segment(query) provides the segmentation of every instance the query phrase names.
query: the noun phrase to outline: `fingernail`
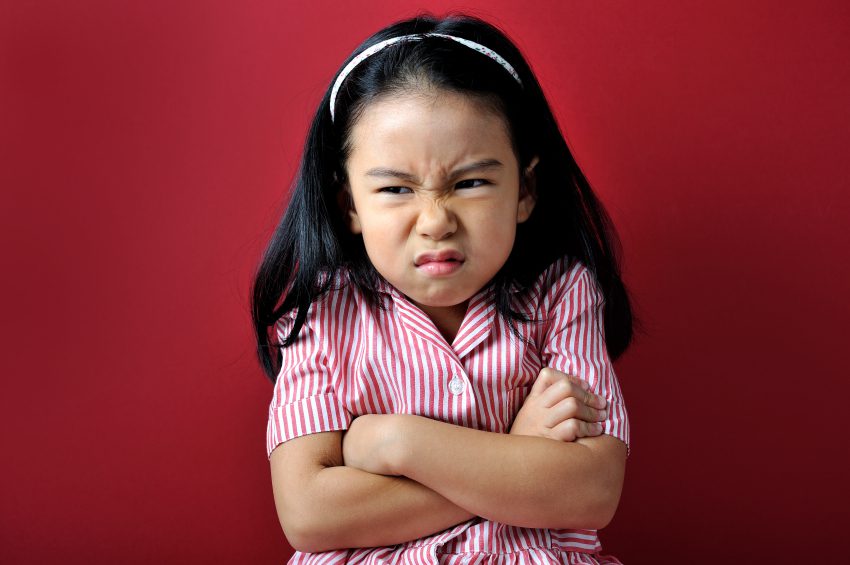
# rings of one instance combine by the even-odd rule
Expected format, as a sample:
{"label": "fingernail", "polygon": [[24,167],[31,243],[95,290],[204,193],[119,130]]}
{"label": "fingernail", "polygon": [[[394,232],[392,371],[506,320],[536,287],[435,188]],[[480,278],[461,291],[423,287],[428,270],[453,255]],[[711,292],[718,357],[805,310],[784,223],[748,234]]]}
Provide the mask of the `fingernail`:
{"label": "fingernail", "polygon": [[603,425],[600,423],[596,423],[595,426],[596,430],[601,433],[603,430]]}
{"label": "fingernail", "polygon": [[608,414],[607,410],[603,410],[600,412],[600,416],[602,419],[606,419],[608,415]]}

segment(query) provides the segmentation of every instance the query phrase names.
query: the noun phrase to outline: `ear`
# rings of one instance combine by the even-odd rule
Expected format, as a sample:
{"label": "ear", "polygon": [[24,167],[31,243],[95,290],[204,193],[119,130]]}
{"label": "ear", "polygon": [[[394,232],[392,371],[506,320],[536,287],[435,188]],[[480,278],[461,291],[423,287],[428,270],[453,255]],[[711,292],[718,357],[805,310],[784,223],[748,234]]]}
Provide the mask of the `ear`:
{"label": "ear", "polygon": [[338,204],[343,213],[344,218],[347,219],[349,228],[352,233],[357,234],[363,233],[359,218],[354,206],[349,184],[346,181],[342,186],[337,195],[338,200]]}
{"label": "ear", "polygon": [[539,161],[539,157],[535,156],[523,172],[521,179],[517,215],[517,223],[523,223],[529,218],[535,206],[537,197],[536,188],[536,177],[534,169]]}

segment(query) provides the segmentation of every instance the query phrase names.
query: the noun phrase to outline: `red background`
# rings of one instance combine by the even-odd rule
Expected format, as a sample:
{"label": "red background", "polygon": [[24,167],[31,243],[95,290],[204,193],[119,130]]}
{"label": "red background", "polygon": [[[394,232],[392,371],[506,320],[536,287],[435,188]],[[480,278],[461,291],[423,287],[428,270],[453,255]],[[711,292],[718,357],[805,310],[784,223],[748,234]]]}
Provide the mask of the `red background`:
{"label": "red background", "polygon": [[844,1],[463,2],[118,2],[3,2],[0,6],[0,159],[4,357],[0,481],[0,563],[283,563],[290,552],[276,519],[263,440],[271,388],[254,358],[248,304],[252,274],[296,168],[309,117],[344,57],[371,32],[420,9],[467,9],[504,28],[535,68],[577,159],[609,209],[623,238],[626,278],[647,329],[617,367],[632,421],[633,444],[621,506],[613,523],[600,533],[605,549],[627,563],[812,562],[841,560],[848,490],[846,341],[850,319],[850,194],[850,10]]}

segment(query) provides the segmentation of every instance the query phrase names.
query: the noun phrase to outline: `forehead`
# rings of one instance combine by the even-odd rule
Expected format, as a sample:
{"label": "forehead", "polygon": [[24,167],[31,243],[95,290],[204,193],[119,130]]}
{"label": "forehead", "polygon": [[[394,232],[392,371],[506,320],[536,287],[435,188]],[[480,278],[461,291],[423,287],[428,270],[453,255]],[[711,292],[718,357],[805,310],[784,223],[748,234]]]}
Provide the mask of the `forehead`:
{"label": "forehead", "polygon": [[405,170],[421,176],[443,175],[473,159],[492,158],[516,168],[516,162],[505,118],[480,100],[454,93],[439,91],[400,94],[375,100],[366,107],[351,131],[351,151],[347,166],[350,175],[363,175],[368,168],[379,166]]}

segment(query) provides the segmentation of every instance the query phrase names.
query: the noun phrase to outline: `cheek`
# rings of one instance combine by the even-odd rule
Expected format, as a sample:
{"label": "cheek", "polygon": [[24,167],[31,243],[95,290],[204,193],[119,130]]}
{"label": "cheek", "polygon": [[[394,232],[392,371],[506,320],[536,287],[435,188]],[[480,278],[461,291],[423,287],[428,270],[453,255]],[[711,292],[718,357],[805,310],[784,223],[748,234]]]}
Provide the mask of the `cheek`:
{"label": "cheek", "polygon": [[399,230],[391,220],[392,216],[386,213],[372,213],[360,213],[360,220],[361,228],[364,239],[375,240],[379,243],[382,238],[391,237],[393,233]]}
{"label": "cheek", "polygon": [[478,234],[475,239],[480,251],[494,263],[500,265],[506,260],[513,248],[517,227],[515,210],[507,210],[503,207],[498,207],[485,216],[478,217],[473,229],[478,229]]}
{"label": "cheek", "polygon": [[376,222],[373,217],[362,222],[362,236],[364,245],[371,262],[377,266],[390,264],[403,243],[399,241],[400,236],[397,229],[389,222]]}
{"label": "cheek", "polygon": [[506,259],[512,250],[515,239],[515,232],[516,224],[514,223],[506,222],[494,227],[487,235],[487,239],[494,255],[499,255],[500,260]]}
{"label": "cheek", "polygon": [[506,238],[512,239],[516,229],[517,221],[517,212],[515,207],[505,206],[500,203],[494,203],[494,205],[483,207],[475,211],[469,218],[470,225],[500,242]]}

